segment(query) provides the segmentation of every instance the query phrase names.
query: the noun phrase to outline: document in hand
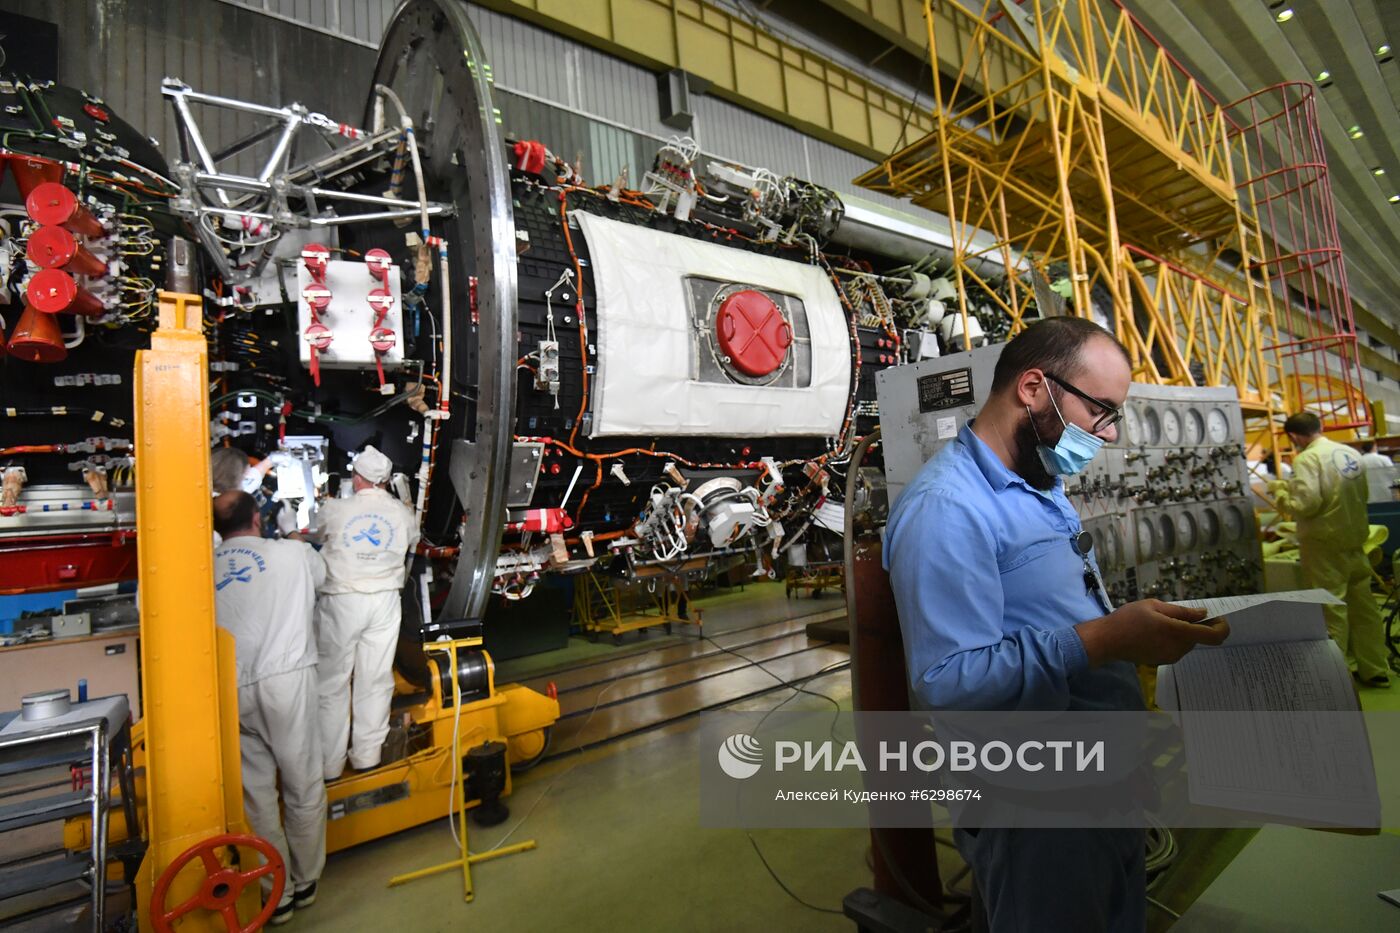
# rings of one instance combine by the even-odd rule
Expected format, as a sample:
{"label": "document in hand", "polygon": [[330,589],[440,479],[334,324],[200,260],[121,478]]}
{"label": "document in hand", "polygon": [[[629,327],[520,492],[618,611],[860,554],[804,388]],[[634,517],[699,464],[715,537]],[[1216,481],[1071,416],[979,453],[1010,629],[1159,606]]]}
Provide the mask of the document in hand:
{"label": "document in hand", "polygon": [[1175,664],[1158,667],[1157,702],[1162,709],[1179,711],[1186,751],[1191,803],[1266,814],[1310,825],[1379,826],[1380,807],[1369,740],[1345,659],[1327,633],[1321,606],[1340,602],[1324,590],[1311,590],[1181,602],[1229,619],[1231,634],[1223,646],[1196,648]]}

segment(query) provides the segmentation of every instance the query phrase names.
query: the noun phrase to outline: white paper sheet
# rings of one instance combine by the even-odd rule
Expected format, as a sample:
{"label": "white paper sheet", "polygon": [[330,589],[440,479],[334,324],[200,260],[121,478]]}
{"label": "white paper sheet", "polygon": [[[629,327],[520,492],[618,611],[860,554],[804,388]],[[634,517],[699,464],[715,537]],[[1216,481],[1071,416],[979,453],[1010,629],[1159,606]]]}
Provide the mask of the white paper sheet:
{"label": "white paper sheet", "polygon": [[1193,650],[1175,664],[1158,668],[1157,703],[1163,710],[1177,710],[1185,741],[1190,800],[1195,804],[1273,815],[1315,824],[1375,825],[1381,814],[1369,741],[1342,652],[1326,634],[1321,605],[1337,602],[1323,590],[1183,602],[1229,618],[1232,635],[1222,647]]}
{"label": "white paper sheet", "polygon": [[1229,638],[1221,649],[1273,642],[1321,640],[1328,637],[1321,605],[1340,603],[1324,589],[1195,600],[1178,600],[1177,604],[1206,610],[1210,617],[1227,616],[1231,631]]}
{"label": "white paper sheet", "polygon": [[1322,589],[1302,590],[1201,599],[1174,600],[1175,604],[1198,608],[1206,608],[1212,616],[1222,615],[1273,602],[1288,602],[1327,605],[1340,605],[1343,601],[1338,599],[1329,592]]}

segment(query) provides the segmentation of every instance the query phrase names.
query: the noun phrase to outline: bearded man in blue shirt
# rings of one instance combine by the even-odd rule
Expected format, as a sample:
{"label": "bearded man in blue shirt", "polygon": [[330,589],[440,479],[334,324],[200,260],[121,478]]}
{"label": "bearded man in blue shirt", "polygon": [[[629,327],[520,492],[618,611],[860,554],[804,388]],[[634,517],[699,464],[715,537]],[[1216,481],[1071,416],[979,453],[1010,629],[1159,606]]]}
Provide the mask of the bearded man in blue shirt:
{"label": "bearded man in blue shirt", "polygon": [[[932,458],[897,500],[887,525],[884,555],[899,613],[911,686],[919,707],[931,710],[985,711],[1138,710],[1145,708],[1134,665],[1173,663],[1198,644],[1219,645],[1229,634],[1223,619],[1203,624],[1205,612],[1147,599],[1112,609],[1092,555],[1080,542],[1081,521],[1065,495],[1061,478],[1082,471],[1104,443],[1114,442],[1132,377],[1128,351],[1108,331],[1088,320],[1061,316],[1036,323],[1009,342],[999,359],[986,403],[959,435]],[[1145,926],[1145,838],[1142,829],[983,828],[955,830],[955,841],[972,870],[991,933],[1141,932]]]}

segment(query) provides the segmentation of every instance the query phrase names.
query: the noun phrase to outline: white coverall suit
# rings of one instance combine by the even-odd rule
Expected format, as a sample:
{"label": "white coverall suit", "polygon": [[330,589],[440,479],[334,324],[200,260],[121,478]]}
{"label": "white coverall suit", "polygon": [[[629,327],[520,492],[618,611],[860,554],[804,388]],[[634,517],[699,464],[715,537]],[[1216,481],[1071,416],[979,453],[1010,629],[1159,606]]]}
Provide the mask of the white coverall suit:
{"label": "white coverall suit", "polygon": [[1346,602],[1344,606],[1323,606],[1329,631],[1362,681],[1388,676],[1381,615],[1371,592],[1371,570],[1363,549],[1369,530],[1367,511],[1368,486],[1360,454],[1346,446],[1319,436],[1294,457],[1292,479],[1272,483],[1279,508],[1296,519],[1302,572],[1308,586],[1325,589]]}
{"label": "white coverall suit", "polygon": [[[312,624],[317,589],[326,579],[326,566],[317,551],[303,542],[234,535],[213,552],[217,624],[235,638],[244,811],[253,830],[276,846],[290,872],[280,901],[290,903],[294,892],[317,881],[325,864],[327,799],[323,780],[318,718],[317,650]],[[278,791],[279,777],[285,826],[279,808]],[[264,893],[270,893],[272,879],[264,877]]]}
{"label": "white coverall suit", "polygon": [[[348,754],[350,766],[361,769],[377,766],[386,735],[394,686],[392,666],[401,618],[400,592],[406,577],[405,556],[420,538],[413,511],[390,493],[378,487],[362,489],[350,498],[327,501],[321,508],[319,518],[327,576],[317,610],[320,694],[319,703],[325,780],[334,780],[344,771]],[[352,671],[353,675],[353,734],[351,725]]]}
{"label": "white coverall suit", "polygon": [[1394,498],[1390,487],[1396,478],[1396,467],[1390,457],[1373,451],[1360,455],[1366,475],[1369,492],[1368,503],[1379,503],[1392,502]]}

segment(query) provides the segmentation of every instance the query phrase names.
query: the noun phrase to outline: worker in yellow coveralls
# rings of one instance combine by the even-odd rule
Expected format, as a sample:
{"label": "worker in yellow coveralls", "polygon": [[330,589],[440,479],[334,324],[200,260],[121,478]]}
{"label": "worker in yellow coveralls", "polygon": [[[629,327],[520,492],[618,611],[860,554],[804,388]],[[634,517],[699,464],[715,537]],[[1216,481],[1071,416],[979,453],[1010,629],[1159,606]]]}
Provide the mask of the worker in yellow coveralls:
{"label": "worker in yellow coveralls", "polygon": [[1283,425],[1296,450],[1291,479],[1273,481],[1268,486],[1281,512],[1296,520],[1302,572],[1308,586],[1325,589],[1346,603],[1324,607],[1329,633],[1345,654],[1354,676],[1369,687],[1389,687],[1382,619],[1371,590],[1371,569],[1363,549],[1370,529],[1367,512],[1368,487],[1361,456],[1351,448],[1322,437],[1322,424],[1316,413],[1302,412],[1291,415]]}

